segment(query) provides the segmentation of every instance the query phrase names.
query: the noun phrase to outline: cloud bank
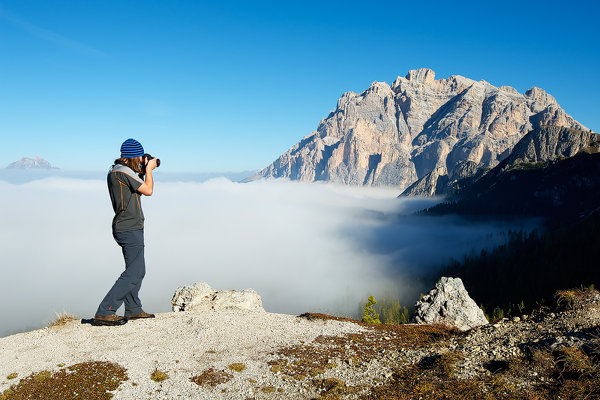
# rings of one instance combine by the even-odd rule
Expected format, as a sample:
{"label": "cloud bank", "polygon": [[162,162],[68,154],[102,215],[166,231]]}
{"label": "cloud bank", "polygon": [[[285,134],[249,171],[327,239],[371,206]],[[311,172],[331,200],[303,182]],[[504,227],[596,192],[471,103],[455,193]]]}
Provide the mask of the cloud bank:
{"label": "cloud bank", "polygon": [[[499,240],[497,233],[508,228],[499,224],[473,224],[447,218],[431,218],[408,216],[411,212],[432,204],[432,200],[396,198],[397,190],[347,187],[324,184],[307,184],[285,181],[260,181],[242,184],[219,178],[203,182],[156,182],[154,196],[144,199],[147,274],[140,295],[147,312],[170,312],[170,298],[178,286],[203,280],[216,289],[255,289],[262,297],[266,311],[296,314],[311,311],[351,314],[356,312],[360,301],[370,294],[392,292],[410,300],[424,289],[410,279],[474,248],[488,247]],[[111,234],[112,210],[104,181],[54,177],[18,184],[0,181],[0,247],[3,288],[0,292],[0,335],[36,327],[51,320],[56,312],[70,312],[82,318],[92,318],[99,303],[124,268],[122,255]]]}

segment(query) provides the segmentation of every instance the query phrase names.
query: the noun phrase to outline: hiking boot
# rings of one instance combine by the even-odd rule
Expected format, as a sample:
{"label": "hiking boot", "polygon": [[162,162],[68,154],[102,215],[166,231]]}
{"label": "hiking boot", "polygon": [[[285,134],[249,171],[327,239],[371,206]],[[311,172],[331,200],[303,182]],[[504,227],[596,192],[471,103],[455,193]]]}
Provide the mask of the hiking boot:
{"label": "hiking boot", "polygon": [[125,324],[128,320],[123,317],[114,314],[106,316],[95,315],[94,317],[93,324],[95,326],[117,326]]}
{"label": "hiking boot", "polygon": [[129,320],[132,319],[136,319],[151,318],[155,318],[155,316],[154,314],[150,314],[142,311],[140,314],[129,316],[126,315],[125,318]]}

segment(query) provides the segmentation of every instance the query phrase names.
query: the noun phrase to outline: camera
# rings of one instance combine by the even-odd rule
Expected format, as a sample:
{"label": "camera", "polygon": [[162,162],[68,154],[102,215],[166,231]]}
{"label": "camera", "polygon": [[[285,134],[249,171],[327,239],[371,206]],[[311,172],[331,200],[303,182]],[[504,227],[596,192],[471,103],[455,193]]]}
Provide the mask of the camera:
{"label": "camera", "polygon": [[[148,161],[153,159],[156,157],[151,156],[151,155],[147,153],[143,155],[142,160],[141,168],[142,172],[139,173],[140,178],[142,178],[142,180],[145,174]],[[160,159],[156,158],[156,167],[160,167]]]}

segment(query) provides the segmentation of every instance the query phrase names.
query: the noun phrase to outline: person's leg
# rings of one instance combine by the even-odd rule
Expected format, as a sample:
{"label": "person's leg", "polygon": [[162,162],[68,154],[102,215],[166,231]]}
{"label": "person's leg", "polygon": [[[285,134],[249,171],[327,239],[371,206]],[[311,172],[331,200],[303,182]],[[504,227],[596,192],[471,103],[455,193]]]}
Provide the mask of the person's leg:
{"label": "person's leg", "polygon": [[[143,277],[145,273],[143,230],[122,232],[114,234],[115,239],[122,249],[126,265],[126,269],[120,276],[105,297],[98,308],[96,315],[102,316],[106,316],[114,314],[118,308],[122,305],[128,295],[132,296],[128,299],[129,307],[126,306],[126,311],[130,313],[138,313],[142,311],[141,304],[137,295]],[[129,294],[135,290],[135,295]]]}
{"label": "person's leg", "polygon": [[125,296],[124,300],[125,310],[125,317],[138,315],[143,312],[141,300],[139,299],[138,294],[142,284],[142,281],[145,275],[145,265],[143,241],[143,231],[139,231],[141,234],[141,241],[142,245],[140,253],[129,250],[129,254],[125,256],[126,248],[123,248],[124,256],[127,260],[128,255],[130,255],[137,258],[133,262],[140,264],[136,269],[137,273],[137,282]]}

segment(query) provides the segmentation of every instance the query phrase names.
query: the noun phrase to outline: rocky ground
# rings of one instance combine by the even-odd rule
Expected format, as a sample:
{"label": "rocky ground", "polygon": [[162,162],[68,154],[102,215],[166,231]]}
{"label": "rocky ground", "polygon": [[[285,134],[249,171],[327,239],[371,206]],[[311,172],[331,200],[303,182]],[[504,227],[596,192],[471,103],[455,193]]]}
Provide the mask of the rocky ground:
{"label": "rocky ground", "polygon": [[359,399],[382,398],[406,399],[471,398],[564,398],[600,399],[600,294],[593,290],[562,291],[557,310],[540,309],[529,315],[461,332],[439,325],[367,325],[354,321],[317,314],[295,316],[243,310],[165,313],[152,320],[132,321],[121,327],[94,327],[85,320],[66,320],[56,326],[0,339],[0,399],[109,399],[175,399],[206,398],[211,399],[330,398]]}

